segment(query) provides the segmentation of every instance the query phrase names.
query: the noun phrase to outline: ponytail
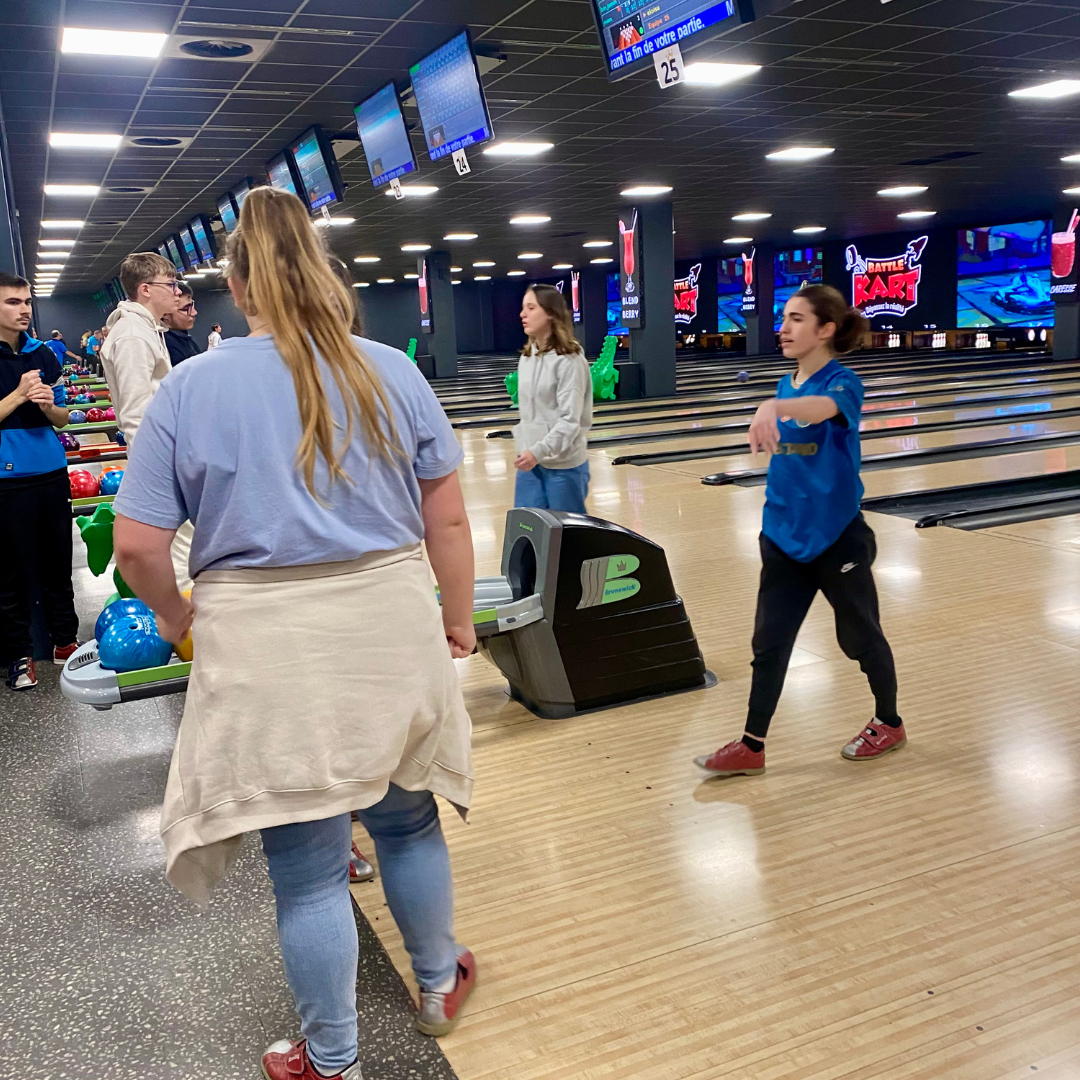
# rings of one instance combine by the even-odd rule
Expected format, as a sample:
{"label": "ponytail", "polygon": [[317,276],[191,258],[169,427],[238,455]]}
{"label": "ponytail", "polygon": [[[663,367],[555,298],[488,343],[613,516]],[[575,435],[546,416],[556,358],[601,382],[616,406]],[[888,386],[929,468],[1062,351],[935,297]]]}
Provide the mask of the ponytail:
{"label": "ponytail", "polygon": [[865,338],[870,329],[870,323],[862,312],[848,304],[840,292],[831,286],[820,284],[805,285],[796,295],[809,303],[820,325],[834,323],[836,330],[831,341],[831,347],[836,354],[843,356],[865,345]]}

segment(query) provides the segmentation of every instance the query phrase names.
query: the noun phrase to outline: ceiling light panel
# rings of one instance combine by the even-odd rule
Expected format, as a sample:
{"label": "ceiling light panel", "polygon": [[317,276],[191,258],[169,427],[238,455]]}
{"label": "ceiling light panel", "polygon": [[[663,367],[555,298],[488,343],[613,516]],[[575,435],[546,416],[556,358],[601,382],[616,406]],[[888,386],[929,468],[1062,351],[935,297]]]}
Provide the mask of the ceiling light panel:
{"label": "ceiling light panel", "polygon": [[99,56],[120,56],[152,58],[159,56],[167,40],[168,34],[69,27],[65,27],[62,34],[61,53],[89,53]]}

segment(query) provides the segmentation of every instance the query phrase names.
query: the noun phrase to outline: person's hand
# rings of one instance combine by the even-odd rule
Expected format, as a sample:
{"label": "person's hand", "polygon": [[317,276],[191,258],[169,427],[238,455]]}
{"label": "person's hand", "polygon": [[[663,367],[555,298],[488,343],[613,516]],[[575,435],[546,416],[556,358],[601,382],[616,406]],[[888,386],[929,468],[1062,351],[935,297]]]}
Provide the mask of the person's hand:
{"label": "person's hand", "polygon": [[527,450],[518,455],[514,463],[516,469],[520,471],[530,471],[538,466],[538,461],[534,454]]}
{"label": "person's hand", "polygon": [[178,607],[175,614],[171,612],[167,615],[163,613],[155,612],[155,618],[159,634],[162,638],[175,646],[183,642],[190,632],[194,614],[194,607],[190,599],[180,594]]}
{"label": "person's hand", "polygon": [[[31,396],[35,389],[43,386],[39,370],[32,370],[23,372],[18,385],[13,393],[21,403],[33,400]],[[52,390],[47,388],[50,402],[52,401]]]}
{"label": "person's hand", "polygon": [[775,453],[779,444],[778,413],[778,400],[774,398],[765,401],[759,406],[754,416],[747,435],[752,454],[763,450],[769,453]]}
{"label": "person's hand", "polygon": [[476,637],[475,630],[472,624],[464,625],[444,625],[444,629],[451,656],[455,659],[464,658],[470,656],[476,648]]}
{"label": "person's hand", "polygon": [[29,401],[40,406],[52,406],[54,403],[54,397],[52,388],[40,382],[31,388],[28,397]]}

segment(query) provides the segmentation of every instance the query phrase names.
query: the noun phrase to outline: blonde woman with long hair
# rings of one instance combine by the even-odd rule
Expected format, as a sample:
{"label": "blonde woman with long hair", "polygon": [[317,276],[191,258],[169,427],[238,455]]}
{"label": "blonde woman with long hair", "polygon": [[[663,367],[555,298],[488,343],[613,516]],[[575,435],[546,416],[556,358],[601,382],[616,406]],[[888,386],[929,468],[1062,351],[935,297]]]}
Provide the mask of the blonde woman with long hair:
{"label": "blonde woman with long hair", "polygon": [[[200,904],[232,864],[244,832],[260,830],[275,891],[279,938],[304,1037],[270,1046],[261,1063],[267,1080],[358,1079],[356,989],[357,939],[347,884],[353,810],[374,839],[388,904],[403,934],[421,992],[417,1026],[428,1035],[449,1032],[476,977],[473,956],[454,941],[450,866],[433,794],[442,795],[464,814],[472,791],[470,727],[452,659],[472,652],[473,552],[456,471],[463,453],[430,387],[399,350],[351,335],[353,297],[333,272],[302,202],[286,192],[261,187],[249,194],[228,245],[228,286],[251,331],[185,363],[165,381],[147,411],[116,506],[115,547],[124,578],[155,612],[161,633],[177,643],[193,628],[195,659],[166,792],[162,826],[169,881]],[[177,592],[168,553],[175,528],[191,518],[194,607]],[[420,542],[441,589],[441,615]]]}
{"label": "blonde woman with long hair", "polygon": [[574,335],[570,312],[561,292],[548,284],[531,285],[523,297],[521,318],[527,341],[519,360],[518,400],[520,420],[515,429],[516,457],[515,505],[584,513],[589,478],[587,439],[592,420],[592,384],[589,365]]}

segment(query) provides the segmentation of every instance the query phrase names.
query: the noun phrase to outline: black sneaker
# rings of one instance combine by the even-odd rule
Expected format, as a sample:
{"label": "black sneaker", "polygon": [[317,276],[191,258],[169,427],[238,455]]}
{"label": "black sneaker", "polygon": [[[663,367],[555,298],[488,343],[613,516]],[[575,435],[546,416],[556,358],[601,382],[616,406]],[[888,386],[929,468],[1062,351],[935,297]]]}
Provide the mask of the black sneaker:
{"label": "black sneaker", "polygon": [[37,687],[34,660],[30,657],[24,657],[9,664],[7,681],[9,688],[16,691],[28,690]]}

